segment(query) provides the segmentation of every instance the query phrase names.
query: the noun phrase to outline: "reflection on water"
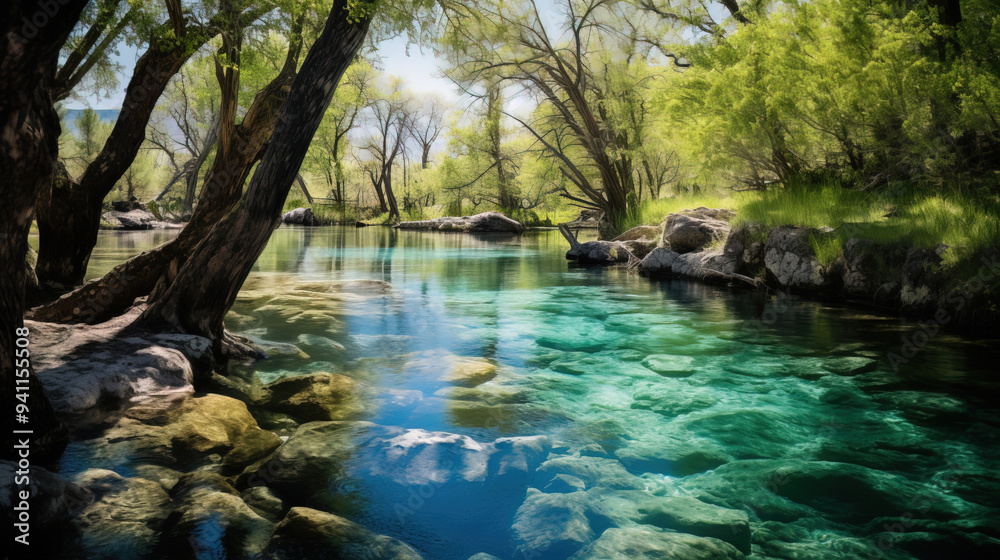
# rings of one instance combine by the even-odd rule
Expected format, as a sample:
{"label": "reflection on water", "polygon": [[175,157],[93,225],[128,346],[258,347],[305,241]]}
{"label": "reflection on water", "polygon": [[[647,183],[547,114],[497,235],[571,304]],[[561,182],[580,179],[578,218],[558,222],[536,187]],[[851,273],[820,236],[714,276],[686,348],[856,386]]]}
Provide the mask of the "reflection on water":
{"label": "reflection on water", "polygon": [[[583,269],[564,260],[565,241],[555,232],[535,232],[520,236],[443,234],[375,228],[281,228],[274,234],[227,319],[227,327],[260,340],[272,357],[253,365],[262,382],[318,371],[348,375],[369,388],[368,428],[359,428],[321,503],[375,530],[405,540],[430,558],[465,558],[482,551],[504,558],[565,558],[598,539],[611,526],[657,535],[671,527],[633,509],[644,500],[691,496],[706,503],[747,512],[759,558],[858,558],[874,551],[889,558],[920,558],[919,544],[883,550],[871,547],[880,532],[876,518],[907,513],[887,496],[927,488],[942,491],[934,481],[957,464],[969,472],[991,472],[1000,457],[995,409],[997,348],[987,343],[939,333],[915,358],[895,371],[884,355],[899,351],[901,336],[913,332],[913,323],[820,303],[777,298],[681,281],[653,281],[619,269]],[[508,436],[546,436],[538,459],[523,459],[525,478],[508,478],[489,461],[474,484],[442,457],[451,453],[513,453]],[[88,276],[99,274],[128,256],[170,238],[174,232],[103,233]],[[978,519],[1000,506],[999,494],[974,495],[977,483],[953,490],[955,516]],[[412,430],[458,434],[459,451],[430,444],[442,437]],[[421,439],[424,452],[406,455],[407,438]],[[401,480],[425,480],[418,500]],[[775,486],[767,481],[778,471],[785,473]],[[425,474],[429,464],[445,473]]]}

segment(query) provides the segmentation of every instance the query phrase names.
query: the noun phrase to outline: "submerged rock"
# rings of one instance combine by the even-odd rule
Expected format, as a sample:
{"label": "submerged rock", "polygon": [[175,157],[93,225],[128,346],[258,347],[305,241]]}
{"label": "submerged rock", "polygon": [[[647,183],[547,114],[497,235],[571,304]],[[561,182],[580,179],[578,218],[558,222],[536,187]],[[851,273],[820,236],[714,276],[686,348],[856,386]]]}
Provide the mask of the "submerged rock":
{"label": "submerged rock", "polygon": [[269,541],[274,525],[251,509],[239,496],[235,489],[222,477],[214,473],[198,472],[183,476],[171,492],[174,504],[173,510],[166,522],[164,532],[166,547],[178,556],[213,557],[245,557],[259,554]]}
{"label": "submerged rock", "polygon": [[188,470],[209,465],[216,465],[225,473],[235,473],[264,457],[280,445],[282,441],[273,433],[260,429],[243,402],[219,395],[210,394],[202,397],[186,399],[172,407],[160,402],[147,403],[127,409],[119,420],[91,445],[94,459],[106,461],[110,465],[130,463],[140,459],[144,462]]}
{"label": "submerged rock", "polygon": [[283,214],[281,219],[283,224],[291,224],[309,226],[318,226],[319,222],[310,209],[299,207]]}
{"label": "submerged rock", "polygon": [[277,560],[296,560],[305,558],[325,560],[376,558],[387,560],[419,560],[423,557],[410,546],[396,539],[377,533],[337,515],[303,507],[293,507],[276,527],[263,556]]}
{"label": "submerged rock", "polygon": [[280,413],[284,413],[302,421],[327,420],[345,420],[359,416],[364,410],[364,406],[359,397],[359,383],[343,375],[326,373],[317,373],[282,379],[264,386],[265,395],[263,407]]}
{"label": "submerged rock", "polygon": [[742,560],[745,556],[732,545],[713,538],[705,538],[683,533],[659,532],[649,528],[611,528],[603,532],[602,536],[582,550],[570,557],[570,560],[627,560],[638,559],[661,560]]}
{"label": "submerged rock", "polygon": [[80,558],[109,558],[114,557],[143,558],[154,552],[158,544],[163,525],[171,510],[171,500],[160,484],[141,478],[126,478],[112,471],[103,469],[89,469],[77,475],[74,482],[92,493],[94,501],[73,518],[72,524],[81,534],[81,541],[77,546]]}
{"label": "submerged rock", "polygon": [[640,506],[637,511],[642,515],[639,522],[664,529],[693,534],[697,536],[715,538],[729,543],[745,554],[751,554],[751,535],[747,512],[710,505],[690,497],[665,497]]}
{"label": "submerged rock", "polygon": [[457,358],[452,361],[446,373],[440,379],[453,385],[469,388],[475,387],[495,378],[498,370],[497,366],[484,360],[472,358]]}
{"label": "submerged rock", "polygon": [[484,212],[477,215],[457,217],[443,217],[430,220],[403,222],[393,226],[399,229],[417,229],[441,231],[488,232],[523,233],[525,228],[521,223],[511,219],[498,212]]}

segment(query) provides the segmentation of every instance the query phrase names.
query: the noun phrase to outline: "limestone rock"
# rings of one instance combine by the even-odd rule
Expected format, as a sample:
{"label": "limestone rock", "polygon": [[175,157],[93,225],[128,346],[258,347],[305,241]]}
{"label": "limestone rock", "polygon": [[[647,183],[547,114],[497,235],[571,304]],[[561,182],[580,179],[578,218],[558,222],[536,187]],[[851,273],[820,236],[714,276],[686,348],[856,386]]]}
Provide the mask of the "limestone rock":
{"label": "limestone rock", "polygon": [[911,248],[907,253],[906,258],[902,266],[902,282],[900,298],[904,311],[920,311],[928,308],[938,300],[941,287],[944,279],[940,269],[942,258],[937,250],[918,248]]}
{"label": "limestone rock", "polygon": [[664,223],[661,245],[678,253],[686,253],[700,249],[716,240],[725,238],[729,234],[730,226],[727,222],[711,218],[706,213],[688,215],[677,213],[670,213]]}
{"label": "limestone rock", "polygon": [[480,232],[494,232],[515,233],[519,234],[525,231],[523,224],[509,218],[498,212],[484,212],[477,215],[457,217],[444,217],[427,220],[403,222],[393,227],[401,229],[415,229],[445,231]]}
{"label": "limestone rock", "polygon": [[498,368],[493,364],[484,360],[471,358],[457,358],[452,361],[448,370],[440,379],[454,385],[469,388],[475,387],[496,377]]}
{"label": "limestone rock", "polygon": [[566,254],[566,259],[575,260],[583,264],[603,264],[628,263],[630,252],[624,243],[615,241],[589,241],[572,247]]}
{"label": "limestone rock", "polygon": [[274,525],[259,515],[243,502],[234,488],[222,477],[213,473],[197,472],[183,476],[171,492],[175,507],[166,521],[164,532],[166,546],[178,555],[201,557],[223,553],[226,557],[245,557],[260,553],[269,541]]}
{"label": "limestone rock", "polygon": [[61,412],[83,412],[99,404],[150,396],[192,392],[194,376],[210,371],[212,363],[210,341],[200,336],[177,334],[147,334],[119,338],[120,330],[137,312],[131,312],[105,324],[95,325],[61,325],[31,321],[25,323],[31,330],[33,342],[40,348],[32,353],[35,371],[55,409]]}
{"label": "limestone rock", "polygon": [[658,246],[662,233],[662,226],[638,226],[628,230],[612,240],[613,241],[620,242],[633,254],[640,259],[644,257],[651,251]]}
{"label": "limestone rock", "polygon": [[756,222],[743,222],[734,227],[727,238],[723,251],[725,255],[730,256],[735,264],[735,272],[753,277],[757,276],[764,268],[765,241],[768,233],[766,226]]}
{"label": "limestone rock", "polygon": [[266,397],[263,406],[276,412],[287,414],[301,421],[330,420],[345,420],[359,416],[365,408],[358,396],[359,384],[352,379],[342,375],[326,373],[316,373],[278,380],[265,386]]}
{"label": "limestone rock", "polygon": [[144,462],[188,470],[215,463],[213,456],[218,456],[219,467],[225,472],[238,472],[246,466],[264,457],[280,445],[282,441],[271,432],[261,430],[243,402],[219,395],[210,394],[202,397],[185,399],[172,407],[160,402],[152,402],[131,408],[92,445],[94,456],[111,464],[125,463],[141,458]]}
{"label": "limestone rock", "polygon": [[732,545],[716,539],[699,537],[682,533],[659,532],[647,528],[632,527],[628,528],[609,528],[595,541],[582,550],[570,557],[570,560],[624,560],[639,559],[660,560],[664,559],[677,560],[741,560],[745,556]]}
{"label": "limestone rock", "polygon": [[764,264],[768,272],[775,278],[779,285],[784,287],[816,290],[830,287],[829,267],[820,264],[809,238],[831,234],[832,230],[828,228],[823,229],[782,226],[774,229],[768,234],[765,246]]}
{"label": "limestone rock", "polygon": [[[901,277],[901,271],[905,258],[905,253],[898,248],[885,245],[871,240],[852,238],[844,244],[843,292],[849,296],[870,299],[883,305],[895,304],[899,294],[898,288]],[[885,285],[887,289],[880,289]]]}
{"label": "limestone rock", "polygon": [[115,210],[103,213],[101,218],[102,222],[111,226],[111,229],[124,230],[176,229],[181,229],[184,225],[160,220],[151,212],[144,208],[138,208],[123,212]]}
{"label": "limestone rock", "polygon": [[77,475],[74,482],[92,493],[95,499],[80,513],[73,518],[73,526],[81,532],[80,555],[88,558],[118,557],[143,558],[153,553],[159,541],[160,532],[171,509],[171,499],[158,483],[140,478],[126,478],[112,471],[103,469],[89,469]]}
{"label": "limestone rock", "polygon": [[658,247],[650,252],[639,264],[639,268],[642,273],[653,276],[675,276],[705,280],[727,279],[735,270],[735,262],[721,250],[691,252],[683,254],[679,254],[673,250],[662,247]]}
{"label": "limestone rock", "polygon": [[638,511],[642,516],[641,523],[698,536],[715,538],[729,543],[745,554],[751,554],[751,534],[747,512],[710,505],[690,497],[665,497],[639,507]]}
{"label": "limestone rock", "polygon": [[319,221],[309,208],[297,208],[282,214],[282,223],[287,224],[291,224],[307,226],[319,226]]}
{"label": "limestone rock", "polygon": [[587,516],[588,508],[582,500],[567,499],[565,494],[546,494],[534,489],[529,489],[526,499],[515,515],[512,531],[519,556],[530,557],[533,551],[544,551],[545,555],[560,558],[564,558],[574,553],[596,537]]}
{"label": "limestone rock", "polygon": [[308,558],[336,560],[377,558],[388,560],[419,560],[423,557],[410,546],[396,539],[377,533],[337,515],[303,507],[293,507],[276,527],[270,542],[264,552],[265,558],[285,559],[290,560]]}

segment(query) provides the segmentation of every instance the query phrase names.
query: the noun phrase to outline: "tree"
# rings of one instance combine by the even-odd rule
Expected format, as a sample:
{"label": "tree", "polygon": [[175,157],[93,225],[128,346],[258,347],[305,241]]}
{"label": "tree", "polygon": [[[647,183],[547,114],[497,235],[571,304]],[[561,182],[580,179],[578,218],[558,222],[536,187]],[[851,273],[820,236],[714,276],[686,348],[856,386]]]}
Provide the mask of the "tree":
{"label": "tree", "polygon": [[97,155],[108,135],[110,127],[107,123],[103,123],[97,112],[90,108],[86,108],[73,120],[76,131],[74,142],[77,152],[76,159],[80,160],[84,166],[89,165]]}
{"label": "tree", "polygon": [[348,134],[357,126],[359,114],[367,107],[369,94],[377,73],[367,61],[359,60],[350,67],[344,77],[344,82],[338,89],[325,117],[315,135],[307,156],[307,167],[322,176],[326,183],[331,197],[339,204],[345,204],[345,175],[343,161],[348,142]]}
{"label": "tree", "polygon": [[[179,3],[167,1],[168,19],[149,31],[148,48],[137,61],[127,89],[121,112],[104,147],[78,180],[67,178],[59,183],[61,188],[45,188],[38,197],[36,219],[39,231],[39,251],[36,271],[40,284],[58,291],[81,284],[98,233],[103,200],[130,166],[144,141],[146,126],[161,94],[170,80],[187,60],[210,39],[219,33],[228,21],[231,10],[221,9],[201,24],[178,9]],[[273,8],[269,5],[254,6],[242,11],[241,4],[236,9],[235,24],[244,27]],[[223,5],[232,5],[231,0],[224,0]]]}
{"label": "tree", "polygon": [[[0,24],[4,39],[0,44],[0,173],[4,183],[0,193],[0,211],[6,216],[0,222],[0,345],[0,402],[7,412],[0,437],[0,458],[16,459],[15,439],[29,439],[32,463],[43,462],[59,455],[67,440],[67,430],[55,414],[23,351],[31,349],[17,343],[21,339],[30,342],[23,320],[28,234],[38,192],[53,180],[60,127],[49,85],[54,78],[59,52],[85,7],[87,0],[65,0],[54,14],[40,10],[36,3],[25,0],[6,2],[0,7]],[[15,413],[19,404],[25,407],[26,422],[16,422]],[[13,434],[14,429],[31,430],[29,434]],[[28,390],[15,389],[24,386]]]}
{"label": "tree", "polygon": [[400,214],[392,183],[392,174],[396,159],[404,151],[412,129],[413,113],[411,94],[405,90],[401,81],[395,78],[391,80],[389,92],[380,93],[376,92],[369,101],[367,116],[369,127],[369,135],[362,148],[371,156],[373,164],[368,168],[369,177],[378,196],[382,211],[388,212],[390,219],[398,219]]}
{"label": "tree", "polygon": [[614,30],[626,28],[628,4],[615,0],[588,0],[582,4],[570,1],[564,3],[567,34],[565,40],[551,34],[534,0],[494,6],[479,2],[471,6],[448,4],[448,52],[454,66],[449,75],[468,91],[477,83],[517,84],[535,96],[539,109],[533,122],[505,111],[510,118],[524,126],[559,164],[560,170],[576,189],[562,193],[574,203],[602,210],[610,224],[619,229],[638,207],[631,151],[636,140],[629,135],[625,125],[607,112],[604,105],[608,92],[600,90],[592,65],[600,53],[616,50],[616,41],[623,38]]}
{"label": "tree", "polygon": [[446,108],[445,102],[437,95],[427,95],[420,102],[417,109],[417,114],[411,125],[411,132],[414,139],[418,142],[421,153],[421,169],[427,169],[430,162],[430,151],[442,130],[443,119]]}
{"label": "tree", "polygon": [[334,0],[325,28],[311,49],[291,87],[288,100],[266,150],[240,204],[215,225],[181,269],[168,289],[145,310],[139,321],[147,327],[164,326],[184,332],[206,336],[212,341],[217,355],[226,356],[230,347],[226,344],[223,321],[239,290],[267,242],[272,231],[278,226],[284,201],[304,159],[313,135],[321,122],[341,78],[365,40],[375,6],[359,3],[348,6],[348,0]]}
{"label": "tree", "polygon": [[245,183],[255,163],[259,161],[277,123],[278,116],[288,97],[302,44],[300,24],[292,24],[283,64],[280,70],[254,97],[241,122],[236,122],[239,107],[242,31],[240,27],[231,27],[224,32],[222,44],[214,62],[220,91],[219,136],[216,157],[206,176],[197,206],[190,220],[177,238],[154,250],[142,254],[116,267],[102,278],[93,281],[65,296],[33,311],[34,319],[50,321],[97,323],[116,316],[132,305],[136,298],[148,295],[153,298],[162,293],[171,285],[175,273],[186,261],[215,224],[233,208],[239,200]]}

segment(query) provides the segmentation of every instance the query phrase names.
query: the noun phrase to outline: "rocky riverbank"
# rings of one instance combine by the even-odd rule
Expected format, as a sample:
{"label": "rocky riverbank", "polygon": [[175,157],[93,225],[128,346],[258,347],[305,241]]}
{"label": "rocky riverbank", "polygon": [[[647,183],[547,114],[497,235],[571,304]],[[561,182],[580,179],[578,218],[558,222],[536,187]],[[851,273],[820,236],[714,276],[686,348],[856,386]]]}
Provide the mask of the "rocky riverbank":
{"label": "rocky riverbank", "polygon": [[[836,229],[789,226],[770,228],[758,223],[730,224],[735,215],[727,210],[701,208],[668,215],[660,225],[635,228],[610,241],[572,242],[566,258],[589,264],[632,264],[643,274],[655,277],[677,277],[702,281],[731,283],[863,305],[912,317],[928,323],[971,330],[997,332],[1000,327],[1000,248],[987,248],[954,264],[944,265],[948,246],[922,248],[852,237],[851,232],[860,229],[849,223]],[[824,261],[816,250],[845,238],[842,253]]]}

